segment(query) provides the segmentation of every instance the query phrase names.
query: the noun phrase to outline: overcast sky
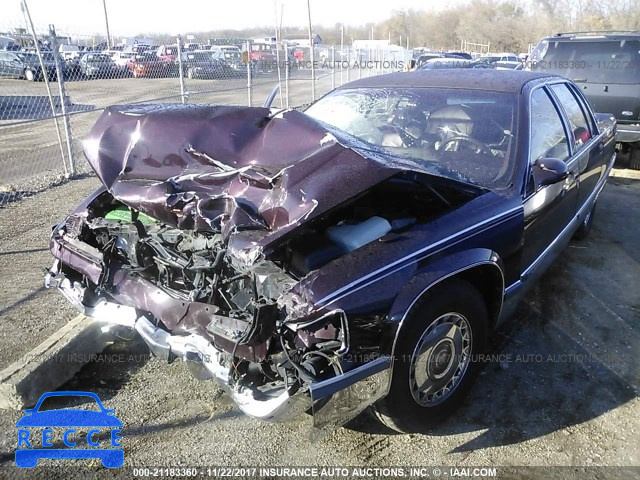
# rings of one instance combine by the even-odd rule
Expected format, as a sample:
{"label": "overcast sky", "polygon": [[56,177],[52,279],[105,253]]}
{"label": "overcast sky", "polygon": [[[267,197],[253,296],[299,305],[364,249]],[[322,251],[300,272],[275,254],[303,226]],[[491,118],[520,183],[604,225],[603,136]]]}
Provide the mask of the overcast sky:
{"label": "overcast sky", "polygon": [[[275,20],[275,0],[106,0],[111,34],[117,36],[148,32],[177,34],[228,28],[236,29],[259,26],[272,26]],[[329,26],[342,22],[346,24],[358,25],[384,20],[396,9],[414,8],[419,9],[433,9],[432,5],[450,5],[462,0],[451,0],[447,2],[423,0],[311,0],[312,20],[314,24]],[[45,29],[48,24],[54,24],[59,33],[78,34],[104,33],[105,26],[102,0],[27,0],[28,6],[37,29]],[[283,25],[307,25],[306,0],[277,0],[279,9],[283,3]],[[25,23],[20,8],[20,0],[1,0],[0,29],[5,30],[16,27],[23,27]]]}

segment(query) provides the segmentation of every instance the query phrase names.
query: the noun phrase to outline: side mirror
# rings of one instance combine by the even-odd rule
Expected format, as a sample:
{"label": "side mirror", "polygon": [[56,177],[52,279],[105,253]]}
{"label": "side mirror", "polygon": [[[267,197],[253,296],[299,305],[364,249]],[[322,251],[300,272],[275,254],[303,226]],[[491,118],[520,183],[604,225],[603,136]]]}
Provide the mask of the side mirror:
{"label": "side mirror", "polygon": [[564,180],[568,177],[568,170],[565,162],[556,158],[543,158],[537,160],[533,165],[533,174],[535,182],[538,187],[556,184]]}

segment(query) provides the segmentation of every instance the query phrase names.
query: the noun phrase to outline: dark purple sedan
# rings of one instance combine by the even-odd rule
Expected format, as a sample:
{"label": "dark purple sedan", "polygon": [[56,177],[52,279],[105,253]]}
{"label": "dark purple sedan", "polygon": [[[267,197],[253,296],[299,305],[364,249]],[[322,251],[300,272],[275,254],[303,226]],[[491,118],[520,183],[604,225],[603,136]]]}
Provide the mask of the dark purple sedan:
{"label": "dark purple sedan", "polygon": [[86,156],[104,185],[52,230],[51,250],[56,259],[45,283],[58,288],[77,308],[100,321],[136,329],[155,354],[166,359],[181,359],[199,379],[216,379],[247,415],[266,420],[281,420],[311,410],[317,428],[335,428],[373,404],[381,420],[399,431],[419,430],[444,418],[468,391],[490,333],[572,237],[585,237],[593,221],[596,202],[614,160],[615,123],[609,115],[595,114],[573,82],[559,77],[525,72],[462,69],[391,74],[359,80],[332,91],[304,111],[210,105],[140,105],[111,107],[100,117],[84,144]]}

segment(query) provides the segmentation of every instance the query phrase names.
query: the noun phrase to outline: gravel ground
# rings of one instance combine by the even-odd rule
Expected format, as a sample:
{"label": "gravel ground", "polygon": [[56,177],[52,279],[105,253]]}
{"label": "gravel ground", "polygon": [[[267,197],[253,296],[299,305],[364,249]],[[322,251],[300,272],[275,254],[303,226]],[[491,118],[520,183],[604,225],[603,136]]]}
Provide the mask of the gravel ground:
{"label": "gravel ground", "polygon": [[[128,361],[113,364],[91,363],[61,389],[95,391],[123,422],[123,442],[126,464],[142,466],[173,465],[365,465],[372,466],[407,465],[567,465],[640,466],[640,361],[637,354],[640,348],[640,252],[638,246],[640,223],[630,220],[640,207],[640,174],[627,170],[616,170],[603,192],[590,238],[572,244],[521,304],[515,317],[502,326],[493,339],[493,354],[502,354],[503,361],[487,364],[460,412],[433,431],[409,435],[393,434],[379,425],[367,411],[348,425],[312,442],[309,416],[287,424],[262,423],[242,416],[213,383],[193,380],[180,363],[168,364],[149,356],[145,347],[135,340],[110,346],[110,353],[124,353]],[[60,186],[0,209],[0,366],[4,366],[31,348],[74,314],[57,293],[41,290],[42,269],[51,263],[46,248],[49,227],[98,184],[92,177]],[[11,477],[19,472],[12,465],[16,439],[15,424],[21,412],[4,411],[0,418],[0,476]],[[90,462],[91,472],[107,477],[108,471]],[[59,477],[57,470],[37,470],[41,476]],[[592,471],[581,478],[598,476]]]}

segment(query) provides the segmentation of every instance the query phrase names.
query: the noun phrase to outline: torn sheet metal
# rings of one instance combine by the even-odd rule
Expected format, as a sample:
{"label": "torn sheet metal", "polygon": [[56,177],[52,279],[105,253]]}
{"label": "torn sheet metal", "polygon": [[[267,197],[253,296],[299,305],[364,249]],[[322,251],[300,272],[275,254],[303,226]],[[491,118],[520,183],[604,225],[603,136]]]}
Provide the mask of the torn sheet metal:
{"label": "torn sheet metal", "polygon": [[243,247],[261,245],[281,235],[303,221],[315,217],[396,173],[396,169],[376,160],[367,159],[338,141],[328,129],[299,111],[287,111],[271,119],[267,108],[194,105],[138,105],[109,107],[100,117],[85,142],[85,154],[103,183],[116,199],[169,225],[191,230],[221,232],[226,240],[233,231],[258,230],[265,232]]}

